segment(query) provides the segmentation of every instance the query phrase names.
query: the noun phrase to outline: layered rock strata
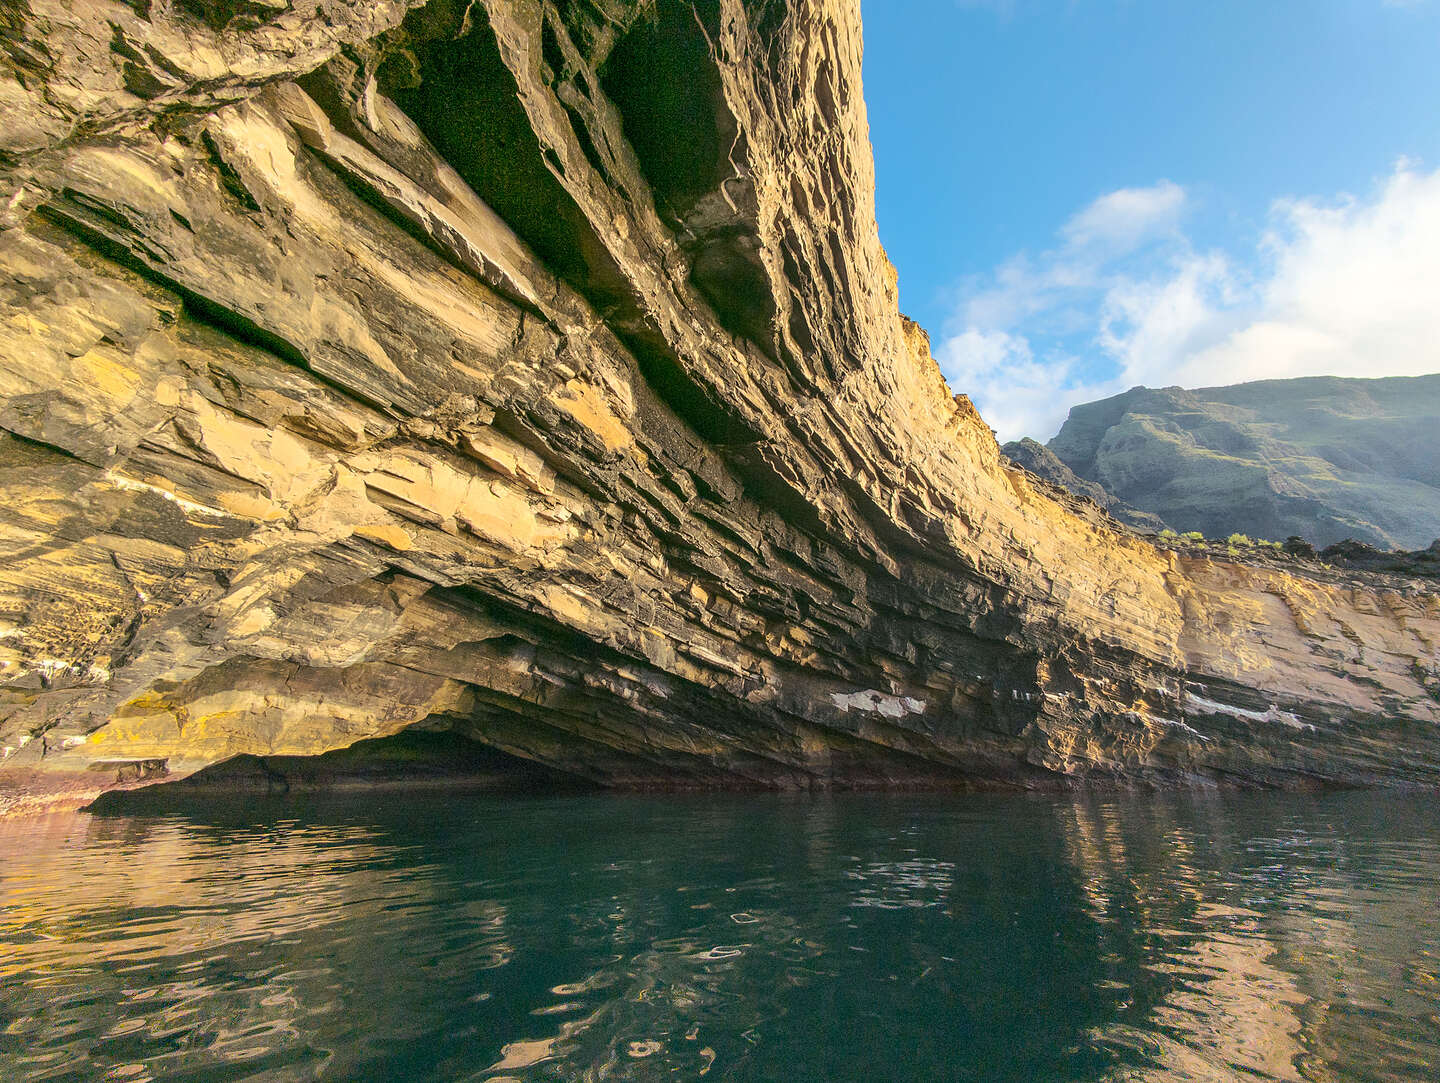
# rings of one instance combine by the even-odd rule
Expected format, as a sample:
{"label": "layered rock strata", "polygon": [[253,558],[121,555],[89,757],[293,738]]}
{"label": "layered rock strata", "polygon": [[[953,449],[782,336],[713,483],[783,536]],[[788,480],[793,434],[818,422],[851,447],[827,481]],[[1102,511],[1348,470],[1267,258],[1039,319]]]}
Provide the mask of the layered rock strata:
{"label": "layered rock strata", "polygon": [[1440,781],[1440,593],[1416,580],[1367,580],[1163,552],[1007,464],[968,400],[949,396],[921,330],[898,315],[895,276],[877,239],[854,0],[443,0],[346,4],[335,0],[37,0],[5,11],[0,331],[2,786],[15,802],[200,768],[231,757],[312,755],[411,729],[458,732],[502,753],[606,785],[809,787],[1191,781],[1279,785]]}

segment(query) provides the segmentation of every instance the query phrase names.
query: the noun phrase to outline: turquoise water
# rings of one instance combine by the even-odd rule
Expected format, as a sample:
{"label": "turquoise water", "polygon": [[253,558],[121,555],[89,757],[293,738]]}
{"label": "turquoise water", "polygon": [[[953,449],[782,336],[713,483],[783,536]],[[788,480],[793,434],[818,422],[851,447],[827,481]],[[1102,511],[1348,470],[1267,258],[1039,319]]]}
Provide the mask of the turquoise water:
{"label": "turquoise water", "polygon": [[1434,798],[1368,794],[1305,796],[684,798],[592,797],[504,799],[433,793],[399,797],[385,792],[321,802],[199,806],[180,816],[95,817],[77,813],[0,825],[0,1079],[729,1080],[1433,1080],[1440,1077],[1440,830]]}

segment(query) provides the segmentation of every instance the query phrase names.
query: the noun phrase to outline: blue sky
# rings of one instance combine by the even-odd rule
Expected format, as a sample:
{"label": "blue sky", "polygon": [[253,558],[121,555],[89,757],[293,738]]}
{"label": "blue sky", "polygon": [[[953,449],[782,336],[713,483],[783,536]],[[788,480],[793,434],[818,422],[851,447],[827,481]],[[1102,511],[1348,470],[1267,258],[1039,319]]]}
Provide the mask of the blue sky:
{"label": "blue sky", "polygon": [[1070,405],[1143,384],[1197,386],[1297,375],[1398,375],[1440,371],[1440,0],[864,0],[866,96],[877,169],[877,210],[882,238],[899,271],[902,308],[926,327],[953,390],[969,392],[1002,438],[1052,436]]}

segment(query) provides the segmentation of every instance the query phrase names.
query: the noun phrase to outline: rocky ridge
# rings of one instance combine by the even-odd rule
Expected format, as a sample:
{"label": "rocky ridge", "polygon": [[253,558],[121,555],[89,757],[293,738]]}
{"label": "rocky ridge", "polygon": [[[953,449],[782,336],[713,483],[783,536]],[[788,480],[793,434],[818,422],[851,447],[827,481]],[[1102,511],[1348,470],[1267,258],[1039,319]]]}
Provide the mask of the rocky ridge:
{"label": "rocky ridge", "polygon": [[[1067,472],[1095,500],[1163,520],[1170,528],[1224,538],[1233,532],[1280,540],[1296,534],[1323,548],[1350,539],[1383,549],[1423,549],[1440,533],[1440,448],[1432,437],[1440,418],[1440,375],[1367,379],[1319,377],[1261,381],[1196,390],[1134,388],[1118,396],[1074,407],[1058,435],[1043,449],[1054,461],[1036,470],[1065,485]],[[1013,443],[1006,448],[1027,461],[1041,456]]]}
{"label": "rocky ridge", "polygon": [[1074,495],[1092,502],[1118,521],[1143,532],[1157,533],[1167,528],[1166,523],[1155,514],[1138,509],[1114,496],[1099,483],[1081,478],[1049,448],[1028,437],[1017,441],[1008,442],[1001,447],[1002,455],[1011,462],[1051,484],[1057,486]]}
{"label": "rocky ridge", "polygon": [[877,237],[860,68],[859,5],[851,0],[441,0],[347,4],[332,0],[33,0],[0,16],[3,204],[0,301],[0,547],[0,802],[12,810],[152,777],[180,777],[233,756],[309,756],[409,730],[460,734],[503,754],[607,786],[804,788],[939,785],[1053,786],[1079,782],[1311,785],[1440,781],[1440,593],[1422,580],[1344,577],[1162,550],[1005,461],[968,399],[950,397],[921,330],[898,314],[895,277]]}

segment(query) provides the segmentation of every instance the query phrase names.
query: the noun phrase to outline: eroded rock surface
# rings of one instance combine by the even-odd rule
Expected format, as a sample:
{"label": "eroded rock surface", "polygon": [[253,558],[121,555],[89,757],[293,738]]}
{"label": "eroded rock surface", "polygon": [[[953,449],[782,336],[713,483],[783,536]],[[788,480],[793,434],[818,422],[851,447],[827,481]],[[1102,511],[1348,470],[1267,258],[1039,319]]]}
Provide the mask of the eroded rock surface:
{"label": "eroded rock surface", "polygon": [[903,318],[874,223],[872,167],[861,88],[859,5],[851,0],[432,0],[428,3],[238,0],[37,1],[7,11],[0,351],[2,802],[81,794],[164,770],[177,777],[230,757],[313,755],[415,727],[461,733],[503,753],[610,786],[1052,785],[1072,780],[1433,783],[1440,778],[1440,597],[1430,584],[1247,565],[1159,550],[1007,464],[968,400],[949,395],[921,330]]}

